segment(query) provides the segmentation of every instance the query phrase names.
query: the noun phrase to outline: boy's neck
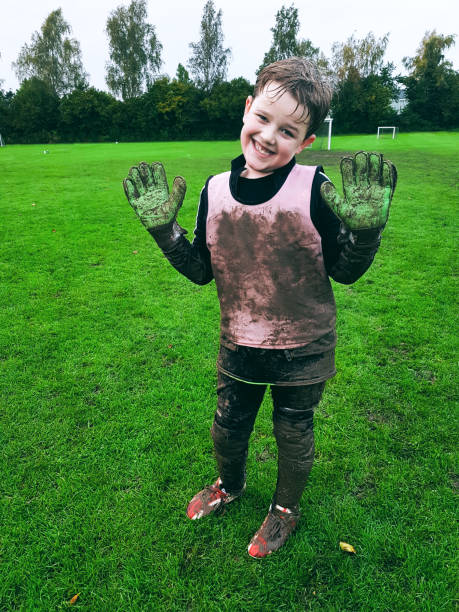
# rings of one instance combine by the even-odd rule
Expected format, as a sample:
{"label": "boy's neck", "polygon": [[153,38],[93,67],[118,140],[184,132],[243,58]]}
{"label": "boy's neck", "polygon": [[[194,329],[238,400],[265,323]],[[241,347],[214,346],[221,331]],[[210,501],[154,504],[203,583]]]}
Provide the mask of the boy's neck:
{"label": "boy's neck", "polygon": [[296,159],[294,155],[289,162],[283,166],[275,169],[269,172],[263,173],[255,173],[255,175],[249,172],[246,166],[245,158],[243,154],[242,154],[232,161],[232,169],[234,170],[244,166],[244,168],[239,176],[243,178],[252,180],[255,179],[260,179],[279,173],[288,172],[296,163]]}

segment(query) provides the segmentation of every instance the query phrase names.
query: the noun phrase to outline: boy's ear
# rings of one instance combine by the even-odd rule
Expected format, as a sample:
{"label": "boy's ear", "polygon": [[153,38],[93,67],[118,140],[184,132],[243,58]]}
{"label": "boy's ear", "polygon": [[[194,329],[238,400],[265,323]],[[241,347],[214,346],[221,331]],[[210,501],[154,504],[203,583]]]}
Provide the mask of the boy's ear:
{"label": "boy's ear", "polygon": [[253,101],[253,96],[249,95],[251,96],[248,96],[245,103],[244,116],[248,113],[252,105]]}
{"label": "boy's ear", "polygon": [[313,143],[316,139],[316,135],[314,134],[312,134],[312,135],[305,139],[298,147],[295,153],[295,154],[299,154],[304,148]]}

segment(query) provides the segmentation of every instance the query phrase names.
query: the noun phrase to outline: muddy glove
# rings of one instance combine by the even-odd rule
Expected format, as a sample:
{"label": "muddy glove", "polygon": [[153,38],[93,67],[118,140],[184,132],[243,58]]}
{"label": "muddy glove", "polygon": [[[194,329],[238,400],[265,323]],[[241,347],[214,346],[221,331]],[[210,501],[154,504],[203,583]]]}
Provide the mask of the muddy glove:
{"label": "muddy glove", "polygon": [[323,199],[335,214],[351,232],[354,238],[361,242],[370,242],[379,236],[387,221],[389,210],[397,179],[396,167],[389,160],[383,160],[383,154],[360,152],[351,157],[344,157],[341,161],[340,167],[342,178],[344,197],[340,196],[333,184],[327,181],[321,184],[321,195]]}
{"label": "muddy glove", "polygon": [[138,166],[131,167],[128,176],[123,182],[124,189],[127,199],[139,218],[141,222],[155,239],[162,250],[173,247],[177,239],[186,232],[176,221],[177,214],[182,205],[186,190],[186,183],[183,177],[177,176],[174,180],[170,195],[164,167],[159,161],[150,165],[142,161]]}

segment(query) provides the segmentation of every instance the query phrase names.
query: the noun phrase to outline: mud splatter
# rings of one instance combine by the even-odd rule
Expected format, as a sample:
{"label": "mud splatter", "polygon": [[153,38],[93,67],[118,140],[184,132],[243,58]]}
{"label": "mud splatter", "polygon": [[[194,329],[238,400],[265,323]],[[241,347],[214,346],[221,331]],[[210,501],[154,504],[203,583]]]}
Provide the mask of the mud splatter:
{"label": "mud splatter", "polygon": [[331,287],[323,265],[320,243],[316,230],[305,218],[304,213],[296,210],[278,210],[274,216],[268,203],[247,209],[241,206],[233,208],[231,212],[224,211],[212,220],[210,227],[216,228],[214,237],[215,246],[212,250],[212,264],[219,294],[222,316],[222,330],[237,342],[242,335],[246,340],[241,343],[256,346],[292,346],[292,338],[298,339],[299,343],[305,344],[327,333],[334,326],[334,300]]}

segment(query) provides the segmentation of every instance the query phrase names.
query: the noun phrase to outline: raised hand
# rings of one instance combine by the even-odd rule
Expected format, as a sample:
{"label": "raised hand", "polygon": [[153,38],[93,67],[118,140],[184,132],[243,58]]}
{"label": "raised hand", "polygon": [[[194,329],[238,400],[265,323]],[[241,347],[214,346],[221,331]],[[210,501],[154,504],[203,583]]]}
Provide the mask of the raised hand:
{"label": "raised hand", "polygon": [[397,174],[395,166],[389,160],[384,160],[382,154],[360,151],[352,157],[343,157],[340,166],[343,187],[344,197],[340,196],[333,184],[327,181],[321,184],[321,195],[324,201],[349,229],[354,230],[383,228],[387,222],[390,206],[397,180]]}
{"label": "raised hand", "polygon": [[160,229],[173,223],[183,202],[186,190],[186,183],[183,177],[177,176],[174,180],[170,195],[164,167],[159,161],[150,165],[143,161],[137,166],[130,167],[128,177],[123,180],[123,186],[127,199],[142,223],[149,230]]}

